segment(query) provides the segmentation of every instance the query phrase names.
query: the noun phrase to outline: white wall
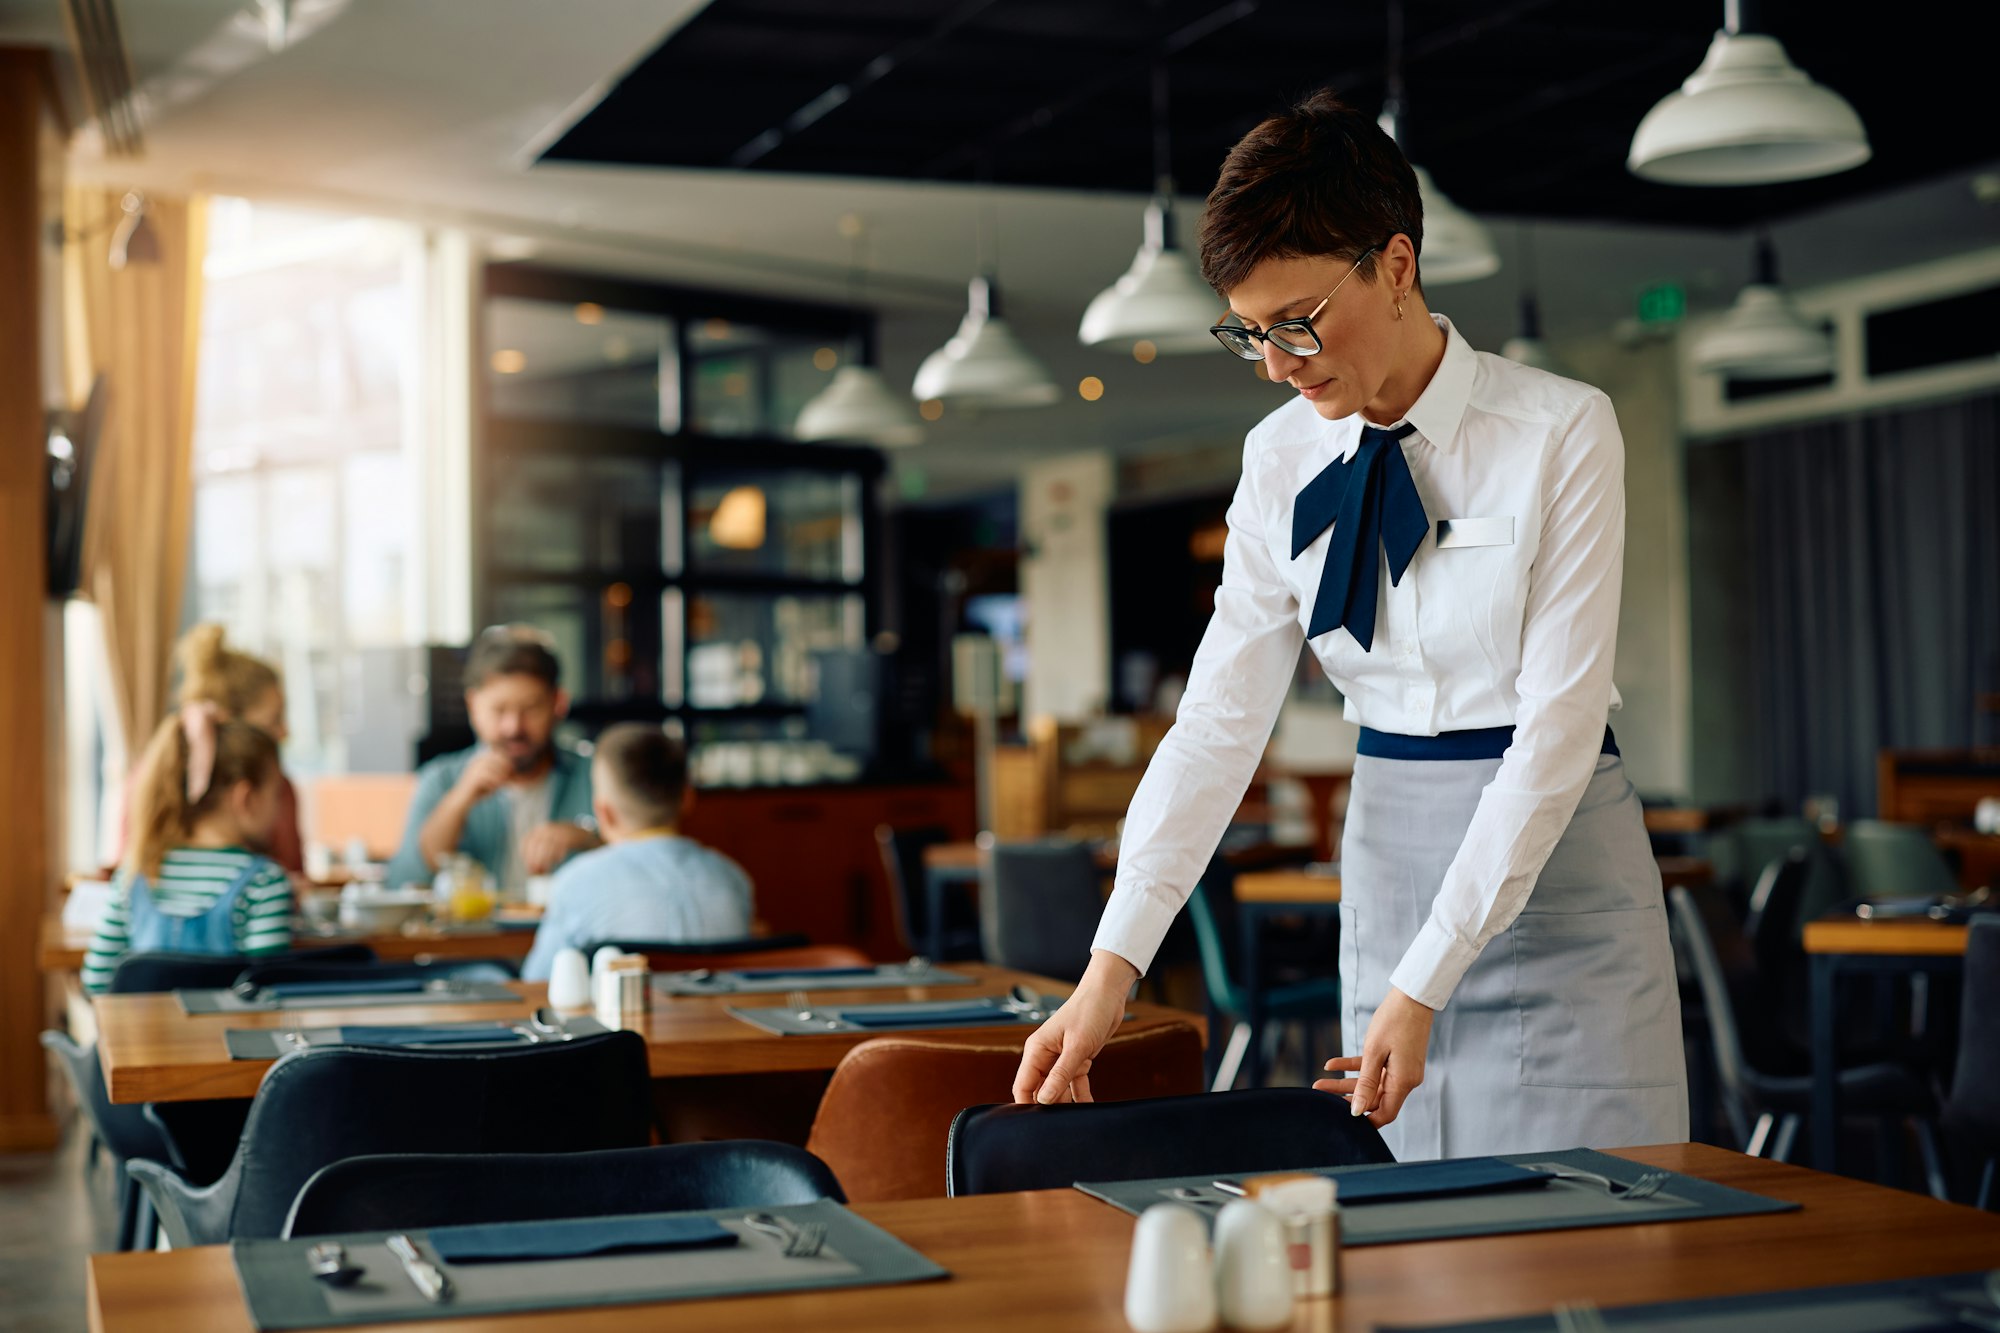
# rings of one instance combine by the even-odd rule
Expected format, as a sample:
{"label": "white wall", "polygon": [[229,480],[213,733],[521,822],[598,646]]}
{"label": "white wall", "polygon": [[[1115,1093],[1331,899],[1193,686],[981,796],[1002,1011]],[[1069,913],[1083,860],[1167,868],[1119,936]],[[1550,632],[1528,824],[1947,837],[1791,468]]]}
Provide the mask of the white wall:
{"label": "white wall", "polygon": [[1023,471],[1020,484],[1019,515],[1024,551],[1020,569],[1030,664],[1023,703],[1026,716],[1051,715],[1064,720],[1082,719],[1104,709],[1109,687],[1109,610],[1105,512],[1115,489],[1115,467],[1109,453],[1096,451],[1037,461]]}
{"label": "white wall", "polygon": [[1677,367],[1671,343],[1655,341],[1628,348],[1609,339],[1561,345],[1557,350],[1578,377],[1603,389],[1612,399],[1625,442],[1627,515],[1623,594],[1615,676],[1625,707],[1611,719],[1631,782],[1646,795],[1685,795],[1689,790],[1690,672],[1686,491],[1682,455]]}

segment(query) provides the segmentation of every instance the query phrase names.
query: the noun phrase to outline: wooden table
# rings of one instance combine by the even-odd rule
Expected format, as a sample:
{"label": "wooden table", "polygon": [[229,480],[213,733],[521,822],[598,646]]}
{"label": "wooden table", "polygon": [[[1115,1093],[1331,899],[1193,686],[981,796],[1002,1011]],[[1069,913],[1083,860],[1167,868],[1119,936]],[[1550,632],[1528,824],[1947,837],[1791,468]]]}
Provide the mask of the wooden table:
{"label": "wooden table", "polygon": [[[1291,1327],[1297,1333],[1364,1333],[1383,1324],[1458,1321],[1543,1313],[1559,1302],[1593,1301],[1604,1307],[1945,1274],[1990,1267],[2000,1253],[2000,1216],[1691,1143],[1622,1151],[1620,1155],[1805,1205],[1793,1213],[1354,1248],[1343,1254],[1343,1292],[1333,1299],[1302,1303]],[[947,1329],[962,1333],[1126,1333],[1122,1297],[1133,1224],[1130,1217],[1073,1190],[857,1205],[854,1211],[897,1235],[951,1272],[947,1280],[912,1285],[422,1322],[394,1326],[415,1333],[601,1333],[675,1326],[711,1333],[796,1328],[842,1333]],[[157,1333],[161,1330],[244,1333],[251,1329],[226,1246],[175,1251],[93,1255],[89,1262],[89,1326],[98,1333]]]}
{"label": "wooden table", "polygon": [[1944,826],[1933,830],[1933,841],[1941,849],[1957,857],[1960,888],[1966,891],[1989,885],[2000,891],[2000,835],[1982,834],[1972,829],[1954,826]]}
{"label": "wooden table", "polygon": [[[529,953],[536,931],[527,928],[502,930],[497,928],[437,930],[429,927],[405,933],[327,936],[295,934],[293,948],[307,949],[346,944],[366,944],[384,961],[410,961],[422,958],[498,958],[518,961]],[[45,973],[80,972],[92,932],[65,928],[58,911],[44,916],[37,965]]]}
{"label": "wooden table", "polygon": [[[116,1103],[252,1097],[270,1061],[230,1060],[224,1034],[228,1029],[355,1024],[416,1024],[520,1018],[546,1000],[545,983],[509,983],[523,998],[516,1004],[441,1004],[187,1016],[173,994],[105,995],[96,1000],[100,1055],[111,1100]],[[831,1071],[849,1050],[879,1031],[777,1037],[726,1013],[730,1005],[780,1004],[779,995],[666,998],[657,995],[637,1029],[646,1039],[654,1079]],[[1003,994],[1017,981],[1034,985],[1044,993],[1068,994],[1068,983],[982,964],[952,964],[950,968],[977,976],[977,984],[924,988],[811,991],[815,1005],[932,999],[953,1000]],[[1127,1030],[1184,1021],[1206,1028],[1201,1015],[1135,1002]],[[996,1028],[924,1031],[926,1039],[992,1044]],[[1032,1029],[1024,1026],[1008,1031],[1024,1039]]]}
{"label": "wooden table", "polygon": [[1805,925],[1802,942],[1810,964],[1811,1068],[1812,1092],[1809,1118],[1813,1165],[1824,1171],[1837,1170],[1839,1119],[1837,981],[1843,974],[1869,972],[1908,975],[1914,973],[1955,973],[1961,971],[1970,927],[1917,919],[1867,921],[1842,912]]}

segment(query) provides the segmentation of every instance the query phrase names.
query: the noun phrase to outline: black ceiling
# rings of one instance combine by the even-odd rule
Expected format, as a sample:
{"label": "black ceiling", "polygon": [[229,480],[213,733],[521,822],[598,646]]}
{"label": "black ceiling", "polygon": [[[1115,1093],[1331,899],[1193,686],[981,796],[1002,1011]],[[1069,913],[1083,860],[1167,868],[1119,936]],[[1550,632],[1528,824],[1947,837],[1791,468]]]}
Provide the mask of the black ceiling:
{"label": "black ceiling", "polygon": [[[967,181],[1141,192],[1152,188],[1151,68],[1164,50],[1169,71],[1174,174],[1183,193],[1205,194],[1228,147],[1262,115],[1302,92],[1326,84],[1371,111],[1383,101],[1389,0],[714,0],[639,64],[543,156],[548,160]],[[1875,155],[1863,168],[1818,181],[1750,189],[1678,189],[1636,179],[1623,166],[1631,134],[1644,112],[1695,69],[1721,19],[1722,0],[1405,0],[1406,149],[1458,203],[1480,212],[1737,228],[2000,156],[1987,43],[1949,25],[1850,0],[1765,0],[1757,27],[1780,38],[1799,67],[1850,99],[1868,127]]]}

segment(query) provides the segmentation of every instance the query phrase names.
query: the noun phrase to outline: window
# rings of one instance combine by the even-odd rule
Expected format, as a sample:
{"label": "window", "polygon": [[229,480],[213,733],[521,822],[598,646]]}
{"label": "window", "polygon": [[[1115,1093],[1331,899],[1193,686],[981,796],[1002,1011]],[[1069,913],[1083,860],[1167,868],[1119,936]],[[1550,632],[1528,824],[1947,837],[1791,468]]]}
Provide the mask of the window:
{"label": "window", "polygon": [[211,205],[194,436],[194,541],[187,618],[223,622],[234,644],[276,662],[287,684],[288,768],[297,775],[346,769],[362,654],[411,646],[422,640],[422,532],[413,416],[422,312],[421,236],[401,224],[281,208],[243,199],[217,198]]}

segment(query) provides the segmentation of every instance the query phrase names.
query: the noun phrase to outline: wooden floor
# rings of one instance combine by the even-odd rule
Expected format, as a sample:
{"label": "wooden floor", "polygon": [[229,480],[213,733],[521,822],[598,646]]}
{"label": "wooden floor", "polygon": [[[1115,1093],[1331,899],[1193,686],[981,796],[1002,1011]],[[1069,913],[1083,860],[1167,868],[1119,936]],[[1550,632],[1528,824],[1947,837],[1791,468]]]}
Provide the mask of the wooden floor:
{"label": "wooden floor", "polygon": [[0,1155],[0,1313],[0,1321],[10,1333],[79,1333],[87,1328],[86,1257],[90,1251],[109,1249],[116,1241],[116,1210],[112,1170],[105,1159],[86,1177],[83,1167],[83,1137],[71,1123],[63,1147],[54,1153]]}

